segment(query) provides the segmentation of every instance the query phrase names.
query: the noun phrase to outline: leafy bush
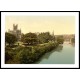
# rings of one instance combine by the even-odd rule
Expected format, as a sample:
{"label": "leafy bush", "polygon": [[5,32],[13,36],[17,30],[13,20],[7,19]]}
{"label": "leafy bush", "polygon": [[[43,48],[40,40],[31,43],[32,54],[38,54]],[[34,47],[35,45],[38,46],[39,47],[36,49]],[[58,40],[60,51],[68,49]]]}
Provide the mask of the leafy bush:
{"label": "leafy bush", "polygon": [[75,38],[71,38],[71,43],[75,43]]}
{"label": "leafy bush", "polygon": [[5,64],[8,60],[12,60],[14,56],[14,49],[13,51],[10,47],[6,47],[5,50]]}
{"label": "leafy bush", "polygon": [[13,45],[17,40],[17,37],[14,35],[6,32],[5,35],[5,42],[9,44],[9,46]]}
{"label": "leafy bush", "polygon": [[58,36],[57,39],[58,44],[63,44],[64,40],[63,36]]}
{"label": "leafy bush", "polygon": [[[10,61],[10,63],[13,63],[14,64],[14,63],[29,64],[29,63],[32,63],[39,59],[41,56],[44,55],[46,52],[49,52],[58,46],[58,43],[55,42],[55,43],[49,42],[49,43],[46,43],[41,45],[33,46],[32,47],[30,46],[30,47],[18,47],[14,50],[14,52],[13,52],[15,54],[13,57],[13,58],[12,58],[12,55],[10,56],[10,55],[8,55],[9,61],[11,57],[11,59],[13,59],[12,62]],[[7,54],[7,53],[6,54]],[[12,54],[12,53],[11,53]],[[8,63],[9,63],[9,62]]]}

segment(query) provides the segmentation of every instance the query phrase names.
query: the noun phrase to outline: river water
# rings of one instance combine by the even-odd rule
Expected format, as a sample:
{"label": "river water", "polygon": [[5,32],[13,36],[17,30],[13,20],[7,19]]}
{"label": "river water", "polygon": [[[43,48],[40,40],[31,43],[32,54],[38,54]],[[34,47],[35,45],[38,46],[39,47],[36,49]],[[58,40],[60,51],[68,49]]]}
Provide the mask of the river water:
{"label": "river water", "polygon": [[74,64],[75,62],[75,46],[70,44],[62,44],[64,45],[60,45],[54,50],[45,54],[44,56],[39,59],[40,60],[35,63],[39,64]]}

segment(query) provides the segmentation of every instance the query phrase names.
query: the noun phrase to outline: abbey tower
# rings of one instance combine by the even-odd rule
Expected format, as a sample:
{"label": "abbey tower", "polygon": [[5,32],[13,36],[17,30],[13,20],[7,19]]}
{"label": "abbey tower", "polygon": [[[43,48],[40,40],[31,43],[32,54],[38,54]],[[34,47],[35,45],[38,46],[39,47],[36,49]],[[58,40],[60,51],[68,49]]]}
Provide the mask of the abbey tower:
{"label": "abbey tower", "polygon": [[16,24],[13,24],[13,30],[8,30],[9,33],[14,34],[17,38],[19,41],[21,38],[21,28],[19,31],[18,26],[18,24],[14,25]]}

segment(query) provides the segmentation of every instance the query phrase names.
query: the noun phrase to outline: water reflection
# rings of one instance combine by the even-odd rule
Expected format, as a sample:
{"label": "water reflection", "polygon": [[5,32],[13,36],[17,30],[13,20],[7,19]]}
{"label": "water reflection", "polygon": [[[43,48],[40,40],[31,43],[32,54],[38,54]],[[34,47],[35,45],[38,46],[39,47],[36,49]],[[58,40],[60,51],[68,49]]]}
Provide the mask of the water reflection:
{"label": "water reflection", "polygon": [[36,63],[41,63],[39,62],[43,59],[48,59],[50,56],[52,54],[57,51],[57,52],[61,52],[63,48],[63,45],[59,45],[58,47],[50,52],[47,53],[40,58]]}
{"label": "water reflection", "polygon": [[60,45],[58,47],[50,52],[49,52],[44,55],[44,58],[48,59],[51,54],[55,52],[55,51],[60,52],[62,51],[63,47],[64,46]]}
{"label": "water reflection", "polygon": [[59,45],[55,50],[55,51],[60,52],[62,51],[63,47],[63,45]]}
{"label": "water reflection", "polygon": [[71,43],[71,46],[74,47],[75,47],[75,43]]}

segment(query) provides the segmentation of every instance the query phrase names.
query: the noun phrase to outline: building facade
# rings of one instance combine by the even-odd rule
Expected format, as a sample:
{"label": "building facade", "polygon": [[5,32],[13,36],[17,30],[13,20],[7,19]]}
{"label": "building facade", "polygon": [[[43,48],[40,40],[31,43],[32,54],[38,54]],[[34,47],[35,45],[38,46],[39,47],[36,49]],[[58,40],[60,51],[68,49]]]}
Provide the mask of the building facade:
{"label": "building facade", "polygon": [[13,30],[10,30],[9,28],[8,32],[15,35],[19,41],[20,39],[21,41],[21,28],[19,31],[18,26],[18,24],[14,25],[16,24],[13,24]]}

